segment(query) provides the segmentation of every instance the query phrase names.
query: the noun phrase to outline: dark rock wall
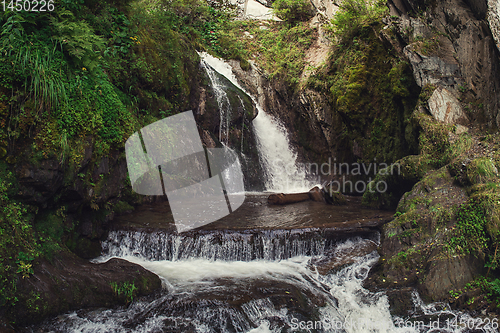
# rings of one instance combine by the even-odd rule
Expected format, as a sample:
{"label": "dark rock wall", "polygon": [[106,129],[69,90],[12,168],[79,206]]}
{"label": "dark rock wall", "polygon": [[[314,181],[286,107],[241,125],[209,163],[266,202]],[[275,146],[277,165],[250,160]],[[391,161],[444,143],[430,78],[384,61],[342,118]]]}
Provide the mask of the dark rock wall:
{"label": "dark rock wall", "polygon": [[394,1],[390,0],[388,4],[392,14],[399,16],[399,33],[404,43],[405,53],[412,64],[417,82],[422,87],[428,84],[448,89],[460,100],[469,104],[463,107],[469,109],[468,114],[470,121],[487,124],[491,128],[498,128],[500,124],[500,67],[499,54],[489,26],[485,18],[487,7],[486,1],[470,1],[452,0],[428,2],[405,0]]}

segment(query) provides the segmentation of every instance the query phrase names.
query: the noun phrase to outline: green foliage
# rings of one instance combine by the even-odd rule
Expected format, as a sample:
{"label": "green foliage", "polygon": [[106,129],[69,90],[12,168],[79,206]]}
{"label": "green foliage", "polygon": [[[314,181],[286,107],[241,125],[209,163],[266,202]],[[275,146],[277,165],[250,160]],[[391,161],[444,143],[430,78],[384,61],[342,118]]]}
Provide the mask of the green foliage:
{"label": "green foliage", "polygon": [[454,154],[458,152],[453,149],[459,145],[453,146],[448,137],[449,134],[452,130],[452,126],[447,124],[442,123],[436,120],[432,116],[422,113],[415,113],[413,116],[413,120],[422,128],[419,139],[420,143],[420,153],[423,155],[427,155],[430,160],[431,164],[434,168],[439,168],[449,163],[454,155]]}
{"label": "green foliage", "polygon": [[[229,47],[225,53],[219,55],[239,60],[243,63],[243,67],[247,66],[244,59],[254,59],[260,67],[264,69],[268,75],[270,79],[285,82],[290,89],[295,90],[299,87],[301,75],[304,70],[306,65],[305,58],[306,51],[311,45],[317,35],[316,29],[311,27],[306,23],[300,22],[293,26],[282,22],[269,22],[269,25],[262,25],[258,22],[250,21],[236,21],[232,22],[227,22],[221,26],[220,35],[221,45]],[[245,31],[253,36],[252,38],[240,38]]]}
{"label": "green foliage", "polygon": [[490,283],[490,287],[493,293],[494,297],[498,300],[500,299],[500,279],[497,278]]}
{"label": "green foliage", "polygon": [[50,109],[54,107],[66,107],[68,99],[66,91],[66,81],[62,71],[65,65],[62,55],[57,49],[57,45],[50,47],[34,40],[27,45],[20,46],[15,63],[28,81],[29,78],[30,84],[26,82],[25,86],[28,90],[31,96],[38,105],[38,109],[46,108]]}
{"label": "green foliage", "polygon": [[485,183],[493,181],[498,180],[498,172],[493,162],[490,158],[479,158],[473,160],[467,167],[467,178],[471,184]]}
{"label": "green foliage", "polygon": [[[333,113],[343,124],[335,130],[342,134],[338,140],[339,147],[356,143],[362,150],[362,160],[357,162],[371,163],[374,159],[389,164],[406,155],[416,153],[417,147],[418,128],[411,120],[410,116],[414,109],[420,89],[415,83],[411,67],[407,62],[400,59],[392,49],[386,47],[378,38],[380,24],[375,24],[355,31],[345,42],[334,45],[327,64],[310,77],[308,83],[311,88],[327,94]],[[344,161],[359,158],[346,154]]]}
{"label": "green foliage", "polygon": [[373,2],[362,0],[343,0],[340,5],[340,9],[334,15],[328,28],[331,33],[335,36],[343,43],[347,43],[356,35],[362,33],[362,30],[379,21],[382,17],[388,13],[385,1],[373,1]]}
{"label": "green foliage", "polygon": [[460,207],[457,213],[458,222],[454,231],[454,236],[450,239],[449,248],[459,253],[474,254],[481,254],[487,246],[488,239],[486,233],[486,217],[483,205],[478,200],[471,199]]}
{"label": "green foliage", "polygon": [[279,18],[291,24],[295,24],[298,22],[306,21],[312,17],[312,8],[311,4],[309,0],[275,0],[272,6],[274,14]]}
{"label": "green foliage", "polygon": [[127,302],[132,302],[134,297],[137,293],[138,288],[136,287],[134,282],[125,282],[121,283],[117,282],[111,282],[110,285],[114,293],[119,296],[123,296],[126,298]]}
{"label": "green foliage", "polygon": [[16,187],[16,182],[12,173],[6,170],[4,165],[0,163],[0,274],[0,306],[9,305],[13,305],[18,301],[17,284],[19,278],[28,278],[33,273],[32,262],[35,258],[39,256],[39,246],[36,240],[33,228],[30,222],[31,218],[30,207],[18,202],[10,200],[10,196],[15,193]]}
{"label": "green foliage", "polygon": [[99,53],[104,47],[104,40],[99,36],[95,35],[93,30],[86,21],[76,21],[73,13],[68,10],[63,10],[58,12],[58,15],[51,17],[51,21],[55,34],[54,39],[60,43],[63,47],[76,61],[80,62],[85,66],[92,69],[98,64],[97,60]]}
{"label": "green foliage", "polygon": [[17,273],[21,274],[21,275],[23,279],[28,277],[32,274],[34,274],[31,261],[32,262],[35,258],[23,252],[20,252],[16,261],[17,265],[18,263],[18,268],[16,272]]}

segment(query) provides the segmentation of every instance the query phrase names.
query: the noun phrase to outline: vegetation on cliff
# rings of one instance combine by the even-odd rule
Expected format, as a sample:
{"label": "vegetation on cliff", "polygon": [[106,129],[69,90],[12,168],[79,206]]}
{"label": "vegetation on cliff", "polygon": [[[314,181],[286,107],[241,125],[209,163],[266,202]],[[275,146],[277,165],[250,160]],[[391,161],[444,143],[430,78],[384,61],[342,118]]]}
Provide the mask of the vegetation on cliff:
{"label": "vegetation on cliff", "polygon": [[[85,257],[97,256],[101,251],[94,241],[102,235],[101,223],[115,211],[120,211],[125,201],[135,201],[125,178],[123,184],[117,169],[111,172],[112,162],[124,158],[120,153],[127,137],[142,127],[166,116],[187,110],[193,105],[200,79],[198,50],[218,50],[219,43],[213,30],[218,22],[229,18],[232,12],[228,6],[210,6],[204,1],[186,1],[152,2],[148,1],[106,2],[65,0],[56,2],[54,11],[43,12],[5,11],[0,18],[0,204],[0,312],[12,319],[16,307],[28,308],[27,313],[54,313],[49,309],[27,306],[35,301],[29,289],[24,290],[19,285],[32,276],[39,265],[59,252],[71,250]],[[82,221],[84,214],[90,217],[90,234],[82,238]],[[108,186],[115,182],[114,189]]]}

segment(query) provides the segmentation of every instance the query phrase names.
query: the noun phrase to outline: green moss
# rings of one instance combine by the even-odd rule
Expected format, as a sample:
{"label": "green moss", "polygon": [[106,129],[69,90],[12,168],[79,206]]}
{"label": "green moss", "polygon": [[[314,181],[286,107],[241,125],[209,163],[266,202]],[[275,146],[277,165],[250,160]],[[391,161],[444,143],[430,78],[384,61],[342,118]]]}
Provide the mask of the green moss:
{"label": "green moss", "polygon": [[477,158],[479,159],[474,159],[471,163],[467,165],[467,169],[466,173],[468,181],[472,184],[486,183],[498,181],[498,171],[492,160],[489,158]]}
{"label": "green moss", "polygon": [[355,157],[352,153],[344,153],[342,160],[356,160],[356,162],[371,163],[375,160],[379,163],[392,163],[406,155],[418,153],[418,125],[410,121],[410,117],[416,105],[420,89],[414,81],[412,69],[408,62],[398,57],[392,49],[385,46],[377,36],[382,26],[379,22],[354,31],[352,36],[333,46],[331,54],[325,66],[310,77],[308,83],[309,87],[327,95],[333,116],[342,125],[336,125],[336,131],[348,147],[342,146],[342,151],[354,151],[353,142],[360,148]]}
{"label": "green moss", "polygon": [[432,169],[428,155],[410,155],[399,160],[394,164],[385,169],[380,170],[373,181],[369,183],[368,188],[375,188],[377,183],[382,182],[386,183],[388,190],[384,192],[374,191],[365,191],[362,201],[364,205],[376,208],[392,209],[396,207],[402,195],[408,191],[428,172]]}
{"label": "green moss", "polygon": [[134,207],[130,205],[126,202],[122,201],[119,201],[113,205],[113,211],[118,214],[120,214],[126,212],[133,211],[134,209]]}

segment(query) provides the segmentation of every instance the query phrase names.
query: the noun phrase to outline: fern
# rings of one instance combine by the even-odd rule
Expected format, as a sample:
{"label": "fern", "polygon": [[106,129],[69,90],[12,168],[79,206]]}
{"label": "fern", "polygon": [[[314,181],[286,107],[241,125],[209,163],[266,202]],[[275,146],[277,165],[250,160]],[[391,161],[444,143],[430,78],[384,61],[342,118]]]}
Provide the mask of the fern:
{"label": "fern", "polygon": [[103,38],[95,34],[94,31],[86,21],[76,21],[72,13],[67,10],[62,10],[57,17],[51,17],[51,23],[57,35],[52,37],[59,42],[68,53],[87,68],[92,69],[97,65],[100,51],[102,51],[105,45]]}

